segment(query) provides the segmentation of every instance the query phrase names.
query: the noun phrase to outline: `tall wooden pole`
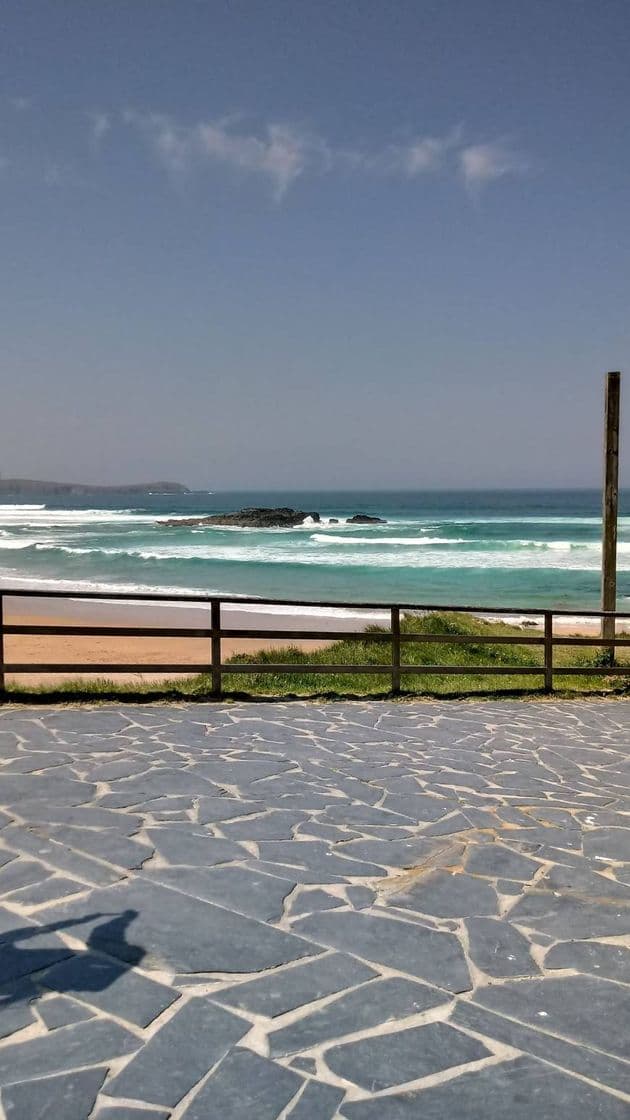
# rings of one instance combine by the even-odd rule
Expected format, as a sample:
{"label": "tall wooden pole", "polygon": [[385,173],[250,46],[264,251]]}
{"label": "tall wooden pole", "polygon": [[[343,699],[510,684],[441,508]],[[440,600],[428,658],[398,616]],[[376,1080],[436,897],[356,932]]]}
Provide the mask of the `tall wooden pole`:
{"label": "tall wooden pole", "polygon": [[[620,402],[620,372],[610,372],[606,375],[605,404],[604,481],[603,500],[602,575],[602,587],[601,608],[605,611],[616,611],[618,488]],[[601,638],[607,640],[615,639],[615,619],[602,619]],[[609,649],[611,661],[614,657],[614,645]]]}

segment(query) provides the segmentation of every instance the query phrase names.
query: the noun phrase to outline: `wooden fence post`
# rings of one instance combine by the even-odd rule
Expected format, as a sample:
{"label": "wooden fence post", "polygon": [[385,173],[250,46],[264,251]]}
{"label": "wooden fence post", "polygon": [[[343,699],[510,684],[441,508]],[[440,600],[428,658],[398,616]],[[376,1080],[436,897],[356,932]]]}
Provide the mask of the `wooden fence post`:
{"label": "wooden fence post", "polygon": [[219,599],[211,599],[211,628],[212,632],[211,643],[211,665],[212,687],[213,695],[220,697],[222,690],[221,657],[221,603]]}
{"label": "wooden fence post", "polygon": [[401,682],[400,668],[401,660],[400,625],[400,611],[398,607],[391,607],[392,656],[392,666],[391,685],[392,693],[399,693]]}
{"label": "wooden fence post", "polygon": [[547,694],[553,692],[553,612],[548,610],[544,612],[544,689]]}
{"label": "wooden fence post", "polygon": [[5,689],[5,681],[4,664],[5,660],[4,651],[4,596],[0,593],[0,693],[4,693]]}
{"label": "wooden fence post", "polygon": [[[601,610],[606,611],[616,611],[617,561],[618,483],[619,450],[620,398],[620,372],[609,372],[606,377],[605,398],[604,488],[603,497],[602,578],[602,591]],[[609,663],[614,664],[615,647],[612,643],[616,630],[616,621],[614,617],[602,618],[601,629],[601,638],[612,642],[605,650]]]}

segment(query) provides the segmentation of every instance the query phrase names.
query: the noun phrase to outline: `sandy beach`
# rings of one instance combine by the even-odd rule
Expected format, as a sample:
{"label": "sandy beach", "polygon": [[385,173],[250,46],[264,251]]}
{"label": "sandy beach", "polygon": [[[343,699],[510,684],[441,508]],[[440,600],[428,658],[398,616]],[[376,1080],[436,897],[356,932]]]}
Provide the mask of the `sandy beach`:
{"label": "sandy beach", "polygon": [[[57,635],[9,635],[4,639],[4,659],[6,663],[70,663],[95,664],[112,663],[181,665],[181,671],[168,673],[112,673],[112,680],[122,683],[142,683],[186,676],[186,664],[210,664],[210,639],[200,638]],[[181,627],[205,628],[210,626],[210,606],[191,604],[118,602],[111,600],[54,599],[13,597],[6,595],[4,611],[6,624],[48,626],[77,625]],[[345,616],[326,611],[309,614],[245,609],[230,605],[223,608],[222,626],[232,629],[298,630],[303,629],[322,630],[322,640],[294,641],[285,638],[278,641],[232,637],[222,639],[222,660],[226,660],[235,654],[284,648],[293,645],[305,650],[322,648],[330,644],[325,631],[359,631],[370,622],[387,623],[387,614],[370,610],[363,618],[349,614]],[[20,674],[6,673],[7,684],[19,683],[24,688],[58,684],[62,681],[103,679],[107,674],[73,673],[58,674],[33,672]]]}
{"label": "sandy beach", "polygon": [[[197,638],[58,635],[5,635],[5,660],[9,663],[156,664],[170,663],[182,667],[177,672],[112,673],[112,680],[122,683],[158,682],[165,679],[188,676],[186,665],[210,664],[210,640]],[[5,624],[51,626],[74,625],[209,627],[209,606],[191,604],[128,603],[104,600],[26,598],[5,596]],[[291,644],[306,651],[323,648],[331,643],[326,636],[327,631],[358,632],[370,623],[389,624],[388,612],[374,610],[363,614],[341,613],[324,610],[301,613],[253,607],[241,608],[236,603],[223,607],[223,626],[232,629],[298,630],[307,629],[321,631],[321,640],[222,638],[222,660],[226,660],[235,654],[285,648]],[[107,673],[43,674],[35,671],[17,675],[6,673],[7,682],[27,688],[58,684],[62,681],[102,679]],[[556,620],[554,632],[559,635],[597,636],[600,624],[577,617]],[[524,628],[524,635],[537,633],[538,626]]]}

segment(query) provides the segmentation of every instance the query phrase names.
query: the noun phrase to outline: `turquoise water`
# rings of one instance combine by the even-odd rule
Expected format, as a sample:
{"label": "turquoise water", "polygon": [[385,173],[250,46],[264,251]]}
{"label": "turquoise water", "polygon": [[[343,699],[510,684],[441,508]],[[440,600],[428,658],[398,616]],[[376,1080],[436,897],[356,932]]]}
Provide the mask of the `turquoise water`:
{"label": "turquoise water", "polygon": [[[512,606],[597,607],[599,595],[600,537],[600,497],[597,491],[527,492],[463,492],[199,493],[174,497],[155,495],[142,499],[121,493],[101,502],[94,499],[59,502],[36,496],[27,504],[0,505],[0,583],[5,586],[48,587],[112,590],[209,591],[227,594],[340,601],[349,600]],[[156,525],[158,517],[209,513],[235,509],[245,505],[288,505],[321,512],[323,524],[306,523],[293,530],[167,529]],[[619,609],[630,603],[630,494],[622,500],[618,562]],[[358,511],[387,518],[387,525],[357,526],[330,523],[330,518],[343,519]]]}

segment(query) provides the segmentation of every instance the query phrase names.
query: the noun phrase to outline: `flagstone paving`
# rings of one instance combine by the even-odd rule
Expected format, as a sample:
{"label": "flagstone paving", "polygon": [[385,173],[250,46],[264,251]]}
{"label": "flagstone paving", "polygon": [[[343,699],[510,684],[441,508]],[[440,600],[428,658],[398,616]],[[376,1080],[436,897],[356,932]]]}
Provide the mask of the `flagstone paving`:
{"label": "flagstone paving", "polygon": [[590,702],[250,704],[0,709],[0,1117],[4,1120],[369,1120],[493,1120],[627,1118],[630,1111],[630,704]]}

